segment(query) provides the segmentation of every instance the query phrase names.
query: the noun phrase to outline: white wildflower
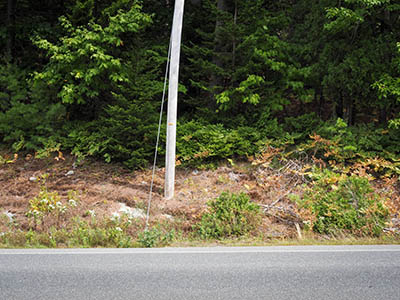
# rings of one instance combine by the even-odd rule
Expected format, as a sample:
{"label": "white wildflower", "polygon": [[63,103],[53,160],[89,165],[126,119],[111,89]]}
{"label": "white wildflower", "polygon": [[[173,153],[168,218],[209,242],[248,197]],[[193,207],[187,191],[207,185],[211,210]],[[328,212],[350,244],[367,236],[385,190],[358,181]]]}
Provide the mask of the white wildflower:
{"label": "white wildflower", "polygon": [[120,232],[124,231],[119,227],[116,227],[115,229]]}
{"label": "white wildflower", "polygon": [[67,207],[65,206],[61,206],[60,208],[59,206],[59,210],[61,213],[65,213],[67,211]]}
{"label": "white wildflower", "polygon": [[120,214],[116,212],[114,212],[111,217],[113,219],[111,220],[118,221],[120,218]]}
{"label": "white wildflower", "polygon": [[71,207],[76,207],[77,206],[77,202],[73,199],[70,199],[68,202]]}

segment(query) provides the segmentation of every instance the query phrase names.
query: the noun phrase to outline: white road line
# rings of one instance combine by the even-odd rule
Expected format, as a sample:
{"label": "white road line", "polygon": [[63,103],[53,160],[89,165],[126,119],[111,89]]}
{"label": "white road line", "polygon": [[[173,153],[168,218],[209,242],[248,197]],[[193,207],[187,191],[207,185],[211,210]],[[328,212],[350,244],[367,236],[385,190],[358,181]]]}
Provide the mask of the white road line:
{"label": "white road line", "polygon": [[324,253],[355,252],[400,252],[400,245],[398,246],[392,246],[354,247],[353,246],[347,247],[339,246],[338,248],[334,247],[312,248],[297,248],[285,247],[263,248],[222,248],[170,248],[148,249],[135,248],[129,249],[12,249],[0,249],[0,255],[64,255],[115,255],[138,254],[224,254],[247,253]]}

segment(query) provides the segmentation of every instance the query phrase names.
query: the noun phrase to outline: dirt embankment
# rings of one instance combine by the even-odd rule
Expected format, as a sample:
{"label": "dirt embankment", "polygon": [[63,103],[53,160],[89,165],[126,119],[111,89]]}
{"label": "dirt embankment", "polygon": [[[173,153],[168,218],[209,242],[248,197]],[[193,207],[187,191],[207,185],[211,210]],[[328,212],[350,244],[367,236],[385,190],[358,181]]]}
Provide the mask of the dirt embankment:
{"label": "dirt embankment", "polygon": [[[151,177],[151,170],[130,171],[120,166],[87,160],[77,164],[72,156],[61,159],[47,158],[48,159],[19,158],[15,162],[0,165],[0,213],[11,213],[18,224],[23,228],[29,228],[29,223],[25,213],[29,210],[29,200],[37,196],[40,190],[40,179],[43,174],[48,174],[46,185],[49,191],[56,191],[65,200],[71,191],[76,191],[80,204],[75,214],[83,218],[88,217],[88,211],[95,212],[97,216],[106,215],[110,216],[123,206],[145,212],[149,196]],[[207,201],[216,198],[224,191],[235,192],[244,192],[250,195],[251,199],[262,206],[264,214],[262,229],[265,237],[276,238],[294,237],[298,235],[297,223],[301,225],[301,217],[295,204],[289,198],[289,194],[297,194],[301,196],[302,190],[301,186],[306,180],[295,170],[301,167],[294,162],[289,162],[285,167],[277,170],[267,167],[259,166],[255,167],[248,163],[220,167],[215,170],[177,169],[175,198],[167,201],[163,197],[164,169],[157,169],[153,189],[151,211],[152,223],[166,218],[183,220],[183,227],[188,229],[198,220],[205,209]],[[391,204],[395,211],[399,212],[400,204],[398,196]],[[399,216],[393,215],[394,220]]]}

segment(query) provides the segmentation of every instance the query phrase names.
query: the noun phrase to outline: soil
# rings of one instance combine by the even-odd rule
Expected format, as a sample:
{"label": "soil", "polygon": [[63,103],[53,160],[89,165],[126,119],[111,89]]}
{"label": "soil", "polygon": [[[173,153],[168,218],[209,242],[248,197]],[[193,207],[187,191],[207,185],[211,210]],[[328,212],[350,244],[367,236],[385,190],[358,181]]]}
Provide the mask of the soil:
{"label": "soil", "polygon": [[[148,204],[152,171],[148,169],[136,171],[131,171],[121,166],[92,160],[86,160],[79,163],[71,156],[38,159],[28,156],[10,163],[0,164],[0,213],[9,212],[15,215],[15,220],[23,227],[28,228],[28,220],[25,213],[29,210],[29,200],[37,196],[40,190],[40,184],[37,179],[44,174],[49,174],[46,183],[48,191],[56,191],[67,202],[69,192],[74,191],[78,194],[80,205],[76,213],[83,218],[87,217],[87,210],[94,211],[98,216],[103,215],[110,216],[117,211],[122,203],[131,208],[137,208],[145,212]],[[288,238],[297,236],[296,224],[302,224],[300,216],[295,204],[288,198],[289,194],[301,194],[301,185],[305,180],[289,171],[297,167],[295,163],[289,165],[283,170],[275,170],[260,166],[254,167],[248,162],[221,166],[214,170],[205,170],[178,168],[176,174],[175,198],[166,201],[163,196],[164,169],[156,168],[150,214],[152,223],[167,218],[171,219],[178,218],[185,221],[185,227],[189,229],[201,216],[206,209],[208,201],[217,197],[224,191],[233,192],[244,192],[250,195],[253,201],[261,205],[264,210],[263,227],[264,236],[272,238]],[[393,197],[392,209],[394,213],[399,211],[400,205],[399,197]]]}

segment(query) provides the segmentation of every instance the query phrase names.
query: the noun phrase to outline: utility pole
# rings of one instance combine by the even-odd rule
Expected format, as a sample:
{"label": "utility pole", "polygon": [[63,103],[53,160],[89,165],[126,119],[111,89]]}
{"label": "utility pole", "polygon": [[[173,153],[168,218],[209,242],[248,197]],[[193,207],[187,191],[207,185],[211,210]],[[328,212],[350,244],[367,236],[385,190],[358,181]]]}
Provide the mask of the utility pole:
{"label": "utility pole", "polygon": [[184,0],[176,0],[175,5],[172,29],[171,44],[171,57],[169,75],[168,107],[167,118],[167,128],[166,161],[165,186],[165,198],[170,199],[174,197],[175,177],[176,138],[177,107],[178,93],[179,67],[180,57],[181,39],[184,8]]}

